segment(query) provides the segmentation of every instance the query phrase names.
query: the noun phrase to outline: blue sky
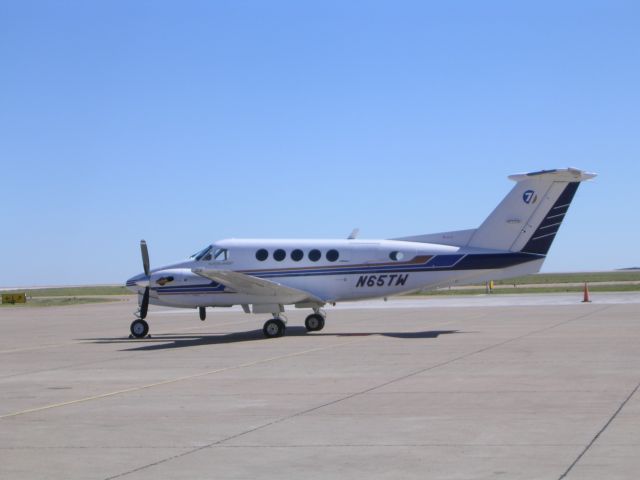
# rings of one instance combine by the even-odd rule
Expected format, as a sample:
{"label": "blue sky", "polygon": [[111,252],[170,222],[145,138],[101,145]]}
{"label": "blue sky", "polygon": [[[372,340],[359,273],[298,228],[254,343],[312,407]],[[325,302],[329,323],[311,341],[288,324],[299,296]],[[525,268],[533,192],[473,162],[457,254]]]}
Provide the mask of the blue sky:
{"label": "blue sky", "polygon": [[550,168],[573,166],[599,173],[599,178],[582,186],[550,252],[544,271],[602,270],[640,265],[638,178],[640,174],[640,3],[632,1],[520,2],[416,2],[149,1],[18,1],[0,3],[0,141],[2,228],[0,239],[0,286],[121,282],[141,270],[138,243],[142,237],[149,242],[152,266],[183,258],[214,239],[233,237],[344,237],[356,226],[363,237],[384,238],[478,226],[511,187],[507,174]]}

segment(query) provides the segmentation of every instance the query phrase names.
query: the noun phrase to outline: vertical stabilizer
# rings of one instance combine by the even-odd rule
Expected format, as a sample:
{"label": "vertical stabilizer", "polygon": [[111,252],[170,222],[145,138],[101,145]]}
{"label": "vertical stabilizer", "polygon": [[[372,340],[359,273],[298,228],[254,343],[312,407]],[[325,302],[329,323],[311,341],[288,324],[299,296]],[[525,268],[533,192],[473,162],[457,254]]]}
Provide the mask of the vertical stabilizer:
{"label": "vertical stabilizer", "polygon": [[593,178],[594,174],[570,168],[568,169],[550,170],[509,176],[509,178],[517,182],[515,186],[470,238],[468,246],[472,247],[530,253],[546,255],[567,211],[581,181]]}

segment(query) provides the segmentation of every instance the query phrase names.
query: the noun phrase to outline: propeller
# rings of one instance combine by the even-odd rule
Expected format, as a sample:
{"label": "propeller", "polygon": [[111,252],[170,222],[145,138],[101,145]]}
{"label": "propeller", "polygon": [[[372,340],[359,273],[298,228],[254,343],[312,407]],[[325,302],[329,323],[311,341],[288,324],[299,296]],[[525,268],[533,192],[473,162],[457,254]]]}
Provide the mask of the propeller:
{"label": "propeller", "polygon": [[141,319],[145,319],[147,315],[148,308],[149,304],[149,297],[150,293],[149,284],[150,264],[148,250],[145,240],[141,240],[140,244],[142,260],[144,272],[147,277],[147,285],[145,288],[140,306],[140,310],[139,314]]}
{"label": "propeller", "polygon": [[143,267],[145,275],[149,275],[150,270],[150,266],[148,250],[147,245],[145,240],[141,240],[140,245],[142,257]]}

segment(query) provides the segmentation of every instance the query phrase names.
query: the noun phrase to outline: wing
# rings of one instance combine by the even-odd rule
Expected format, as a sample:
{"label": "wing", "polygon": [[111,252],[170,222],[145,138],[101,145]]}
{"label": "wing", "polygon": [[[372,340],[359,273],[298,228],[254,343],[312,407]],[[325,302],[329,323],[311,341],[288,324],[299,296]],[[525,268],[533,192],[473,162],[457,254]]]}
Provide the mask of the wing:
{"label": "wing", "polygon": [[278,297],[278,303],[283,302],[287,303],[312,302],[323,304],[326,302],[308,292],[290,287],[274,282],[234,271],[197,268],[192,270],[193,273],[215,281],[243,294],[267,297]]}

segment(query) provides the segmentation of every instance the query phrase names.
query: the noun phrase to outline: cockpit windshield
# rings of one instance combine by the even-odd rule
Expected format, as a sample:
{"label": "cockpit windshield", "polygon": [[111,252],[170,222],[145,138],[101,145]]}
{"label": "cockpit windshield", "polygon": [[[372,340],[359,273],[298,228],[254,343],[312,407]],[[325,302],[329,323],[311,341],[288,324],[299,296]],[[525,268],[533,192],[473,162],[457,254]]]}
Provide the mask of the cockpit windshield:
{"label": "cockpit windshield", "polygon": [[215,248],[215,250],[213,245],[210,245],[205,248],[194,254],[189,257],[197,261],[209,261],[213,259],[215,261],[227,261],[229,257],[228,250],[224,248]]}
{"label": "cockpit windshield", "polygon": [[209,257],[208,259],[212,258],[211,257],[210,253],[214,246],[210,245],[188,257],[194,259],[198,261],[202,259],[206,256],[208,255]]}

